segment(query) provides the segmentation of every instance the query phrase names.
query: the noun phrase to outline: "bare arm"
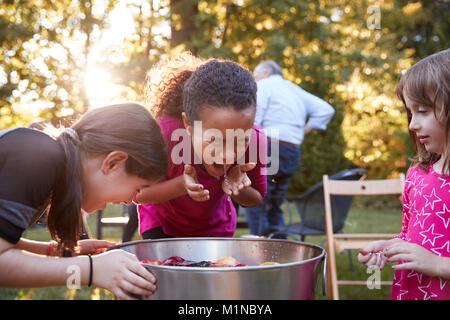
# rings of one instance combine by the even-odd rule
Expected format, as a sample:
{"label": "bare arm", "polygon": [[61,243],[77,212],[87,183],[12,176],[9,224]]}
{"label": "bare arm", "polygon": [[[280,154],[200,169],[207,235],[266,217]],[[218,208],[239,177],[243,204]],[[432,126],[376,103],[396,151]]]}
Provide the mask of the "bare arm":
{"label": "bare arm", "polygon": [[243,207],[254,207],[260,204],[262,200],[262,197],[260,193],[254,188],[250,186],[240,191],[238,195],[231,195],[232,200],[236,202],[242,206]]}
{"label": "bare arm", "polygon": [[[87,285],[89,281],[90,269],[90,257],[84,256],[69,258],[59,258],[47,257],[31,253],[14,248],[14,245],[0,238],[0,283],[0,287],[12,287],[19,288],[36,287],[65,286],[71,275],[79,275],[79,285]],[[120,299],[131,299],[130,292],[135,294],[150,295],[155,291],[155,277],[142,266],[134,255],[121,250],[114,250],[92,257],[93,266],[92,285],[106,289],[112,292]]]}
{"label": "bare arm", "polygon": [[0,274],[0,287],[18,287],[16,288],[33,287],[62,286],[65,285],[69,275],[67,272],[69,266],[78,266],[80,271],[81,281],[81,285],[87,285],[89,277],[89,257],[65,258],[49,258],[44,256],[26,252],[14,247],[14,245],[0,238],[0,268],[2,271]]}
{"label": "bare arm", "polygon": [[306,135],[310,133],[313,129],[306,124],[304,127],[304,135]]}
{"label": "bare arm", "polygon": [[184,184],[183,176],[179,176],[168,180],[166,180],[156,184],[144,189],[137,195],[136,199],[138,203],[157,203],[167,201],[187,194]]}
{"label": "bare arm", "polygon": [[256,206],[260,204],[262,200],[262,196],[258,190],[251,186],[252,183],[246,172],[251,170],[255,168],[256,164],[254,163],[246,163],[248,164],[238,165],[232,168],[228,173],[228,176],[224,180],[222,187],[225,193],[229,195],[233,200],[239,204],[244,207],[252,207]]}
{"label": "bare arm", "polygon": [[437,269],[437,276],[446,279],[450,279],[450,258],[446,257],[439,257],[439,263]]}
{"label": "bare arm", "polygon": [[450,279],[450,258],[439,256],[429,251],[423,247],[417,244],[404,241],[404,239],[393,243],[388,247],[386,248],[384,252],[387,258],[387,261],[392,263],[402,261],[403,263],[392,266],[393,269],[398,270],[414,270],[432,277],[439,277],[445,279]]}
{"label": "bare arm", "polygon": [[22,238],[21,238],[18,243],[14,246],[15,249],[24,250],[33,253],[42,255],[46,255],[47,253],[48,247],[50,242],[35,241]]}

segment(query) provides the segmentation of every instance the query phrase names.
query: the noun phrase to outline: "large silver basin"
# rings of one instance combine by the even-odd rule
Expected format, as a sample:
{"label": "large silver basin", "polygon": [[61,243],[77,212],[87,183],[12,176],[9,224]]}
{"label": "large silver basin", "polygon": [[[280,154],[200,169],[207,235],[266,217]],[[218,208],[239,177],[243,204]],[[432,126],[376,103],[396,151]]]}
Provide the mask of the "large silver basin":
{"label": "large silver basin", "polygon": [[[157,284],[158,290],[148,299],[173,299],[187,300],[192,299],[209,300],[231,300],[235,299],[244,300],[249,299],[253,300],[300,299],[314,299],[315,292],[318,275],[322,274],[322,290],[325,295],[326,281],[326,255],[325,250],[318,246],[294,241],[269,239],[225,238],[175,238],[171,239],[145,240],[124,243],[116,247],[135,254],[139,260],[148,259],[163,260],[171,256],[179,256],[187,260],[200,261],[205,260],[212,261],[222,257],[231,256],[235,258],[241,263],[250,265],[246,267],[240,267],[218,268],[161,266],[145,264],[145,266],[155,274],[158,280]],[[269,261],[279,262],[279,265],[258,266],[262,263]]]}

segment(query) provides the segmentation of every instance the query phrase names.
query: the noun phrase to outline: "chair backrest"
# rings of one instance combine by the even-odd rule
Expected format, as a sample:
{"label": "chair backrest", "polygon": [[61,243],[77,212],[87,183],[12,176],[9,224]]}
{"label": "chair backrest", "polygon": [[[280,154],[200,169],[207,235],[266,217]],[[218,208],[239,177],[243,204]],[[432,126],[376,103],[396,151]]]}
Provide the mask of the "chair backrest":
{"label": "chair backrest", "polygon": [[349,209],[344,199],[341,203],[339,198],[345,199],[351,197],[361,195],[389,195],[402,194],[404,185],[405,177],[402,173],[398,179],[368,180],[346,181],[332,179],[325,175],[324,174],[323,181],[325,200],[325,208],[327,205],[327,197],[329,198],[332,215],[333,225],[333,233],[337,233],[335,229],[336,220],[341,220],[344,215],[343,210],[346,209],[345,218]]}
{"label": "chair backrest", "polygon": [[[326,227],[325,224],[325,210],[324,199],[323,182],[319,182],[300,196],[296,196],[286,197],[286,200],[294,202],[297,210],[300,215],[301,222],[305,227],[321,231],[325,234]],[[335,233],[340,232],[343,228],[352,202],[353,196],[331,196],[331,204],[333,212],[333,229]],[[366,169],[356,168],[341,171],[329,177],[329,179],[342,181],[343,180],[358,180],[362,178],[366,171]]]}
{"label": "chair backrest", "polygon": [[380,195],[401,194],[403,189],[404,177],[399,179],[372,180],[354,181],[332,181],[330,178],[328,181],[328,191],[330,195]]}
{"label": "chair backrest", "polygon": [[[346,249],[355,249],[364,247],[364,242],[384,237],[388,237],[392,238],[393,235],[368,233],[350,234],[346,233],[344,237],[348,240],[337,240],[343,238],[342,234],[337,236],[332,228],[334,217],[337,212],[332,207],[331,201],[332,196],[340,196],[344,197],[356,195],[389,195],[402,194],[404,185],[405,176],[402,173],[399,179],[370,180],[348,181],[331,180],[327,175],[323,175],[323,182],[325,209],[326,233],[327,241],[328,265],[329,271],[328,275],[329,293],[331,299],[339,299],[339,293],[338,287],[339,283],[344,284],[342,280],[338,281],[335,254],[335,250],[341,252]],[[357,281],[345,281],[347,285],[356,285],[362,283]],[[365,285],[367,283],[361,282]],[[366,239],[363,241],[360,239]]]}

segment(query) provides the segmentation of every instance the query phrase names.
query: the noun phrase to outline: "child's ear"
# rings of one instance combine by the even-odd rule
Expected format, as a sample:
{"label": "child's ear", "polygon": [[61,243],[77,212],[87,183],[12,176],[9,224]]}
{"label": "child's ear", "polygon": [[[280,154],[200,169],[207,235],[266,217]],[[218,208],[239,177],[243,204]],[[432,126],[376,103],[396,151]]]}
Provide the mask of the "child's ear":
{"label": "child's ear", "polygon": [[186,130],[191,137],[193,133],[192,130],[192,126],[190,125],[185,112],[182,112],[181,116],[182,118],[183,124]]}
{"label": "child's ear", "polygon": [[124,152],[120,151],[113,151],[106,155],[106,156],[103,161],[101,166],[101,170],[103,174],[108,174],[119,169],[120,168],[125,167],[125,164],[128,158],[128,154]]}

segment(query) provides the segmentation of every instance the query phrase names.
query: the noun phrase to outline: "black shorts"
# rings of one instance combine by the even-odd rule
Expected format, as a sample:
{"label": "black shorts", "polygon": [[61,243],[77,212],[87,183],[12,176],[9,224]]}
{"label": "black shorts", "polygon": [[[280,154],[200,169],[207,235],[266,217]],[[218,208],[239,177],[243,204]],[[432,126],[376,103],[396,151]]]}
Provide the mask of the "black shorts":
{"label": "black shorts", "polygon": [[146,231],[142,234],[143,239],[152,239],[169,238],[173,238],[173,236],[168,235],[164,233],[162,227],[155,227],[157,228],[150,229]]}

